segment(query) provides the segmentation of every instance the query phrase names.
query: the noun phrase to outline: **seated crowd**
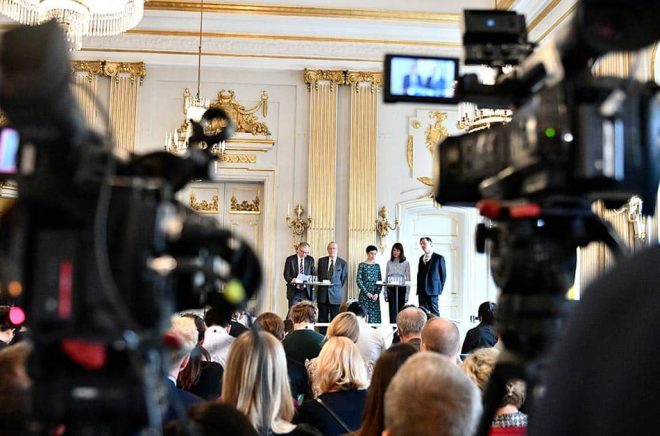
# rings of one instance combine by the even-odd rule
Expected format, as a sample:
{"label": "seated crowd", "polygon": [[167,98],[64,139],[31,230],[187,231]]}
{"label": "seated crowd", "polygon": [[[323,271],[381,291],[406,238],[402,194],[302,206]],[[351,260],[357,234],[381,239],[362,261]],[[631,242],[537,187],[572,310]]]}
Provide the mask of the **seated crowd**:
{"label": "seated crowd", "polygon": [[[216,319],[212,309],[207,312],[204,320],[195,314],[173,315],[169,336],[176,338],[178,346],[169,356],[170,396],[187,410],[187,419],[181,420],[183,412],[172,407],[164,411],[165,435],[183,435],[191,424],[200,435],[224,434],[243,435],[337,435],[350,434],[358,436],[445,435],[467,435],[475,433],[482,411],[481,395],[500,353],[494,348],[478,348],[461,361],[460,335],[457,326],[448,319],[430,315],[415,307],[406,307],[397,316],[398,342],[386,349],[384,336],[369,325],[365,310],[358,301],[345,305],[345,310],[334,317],[324,336],[314,330],[318,315],[316,304],[304,300],[290,308],[289,316],[294,328],[286,334],[284,319],[273,313],[264,313],[257,317],[250,328],[234,328]],[[490,435],[526,434],[527,417],[520,410],[525,398],[525,383],[512,381],[507,384],[506,395],[495,415]],[[6,346],[0,353],[0,366],[5,374],[13,374],[15,379],[0,381],[0,398],[6,399],[25,391],[31,383],[25,375],[19,378],[14,374],[24,373],[25,355],[30,351],[24,346]],[[491,322],[495,306],[489,303],[489,313],[479,314]],[[479,344],[479,334],[469,333],[465,340]],[[16,412],[7,405],[2,415]],[[14,415],[9,422],[15,422],[19,415]]]}

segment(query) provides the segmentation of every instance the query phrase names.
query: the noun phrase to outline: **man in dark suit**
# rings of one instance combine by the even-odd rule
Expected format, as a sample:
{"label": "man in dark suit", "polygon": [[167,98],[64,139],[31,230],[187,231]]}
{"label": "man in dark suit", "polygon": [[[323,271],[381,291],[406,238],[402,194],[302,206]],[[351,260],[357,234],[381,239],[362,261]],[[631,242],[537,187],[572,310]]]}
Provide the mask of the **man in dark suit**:
{"label": "man in dark suit", "polygon": [[412,64],[409,74],[405,75],[403,81],[403,86],[404,94],[409,95],[414,95],[418,88],[426,86],[426,81],[418,74],[417,69],[417,64]]}
{"label": "man in dark suit", "polygon": [[419,260],[417,276],[417,291],[420,307],[425,308],[439,317],[438,298],[442,293],[446,278],[446,269],[444,257],[432,251],[432,240],[428,237],[422,237],[420,240],[420,245],[424,253]]}
{"label": "man in dark suit", "polygon": [[287,258],[285,264],[283,275],[287,285],[287,293],[288,307],[290,308],[295,304],[301,301],[306,300],[312,301],[313,298],[311,286],[300,283],[297,279],[299,274],[310,275],[316,275],[314,258],[309,256],[310,246],[307,242],[301,242],[297,248],[297,253]]}
{"label": "man in dark suit", "polygon": [[346,283],[348,274],[347,264],[345,260],[337,256],[338,247],[337,243],[333,241],[328,244],[327,249],[328,255],[319,259],[318,264],[318,277],[320,281],[329,280],[332,286],[319,286],[317,293],[317,301],[319,309],[319,322],[329,322],[336,316],[339,311],[339,307],[343,300],[343,289]]}

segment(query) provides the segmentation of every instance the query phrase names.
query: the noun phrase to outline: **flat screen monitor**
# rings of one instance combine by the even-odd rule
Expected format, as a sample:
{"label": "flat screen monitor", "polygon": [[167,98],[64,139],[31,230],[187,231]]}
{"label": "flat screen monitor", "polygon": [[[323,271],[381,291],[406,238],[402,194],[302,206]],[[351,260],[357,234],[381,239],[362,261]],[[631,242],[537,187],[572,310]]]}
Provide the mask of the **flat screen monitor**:
{"label": "flat screen monitor", "polygon": [[390,54],[385,56],[384,75],[384,102],[421,102],[441,104],[455,104],[458,100],[456,89],[459,72],[458,68],[459,60],[455,58],[401,55],[394,55]]}

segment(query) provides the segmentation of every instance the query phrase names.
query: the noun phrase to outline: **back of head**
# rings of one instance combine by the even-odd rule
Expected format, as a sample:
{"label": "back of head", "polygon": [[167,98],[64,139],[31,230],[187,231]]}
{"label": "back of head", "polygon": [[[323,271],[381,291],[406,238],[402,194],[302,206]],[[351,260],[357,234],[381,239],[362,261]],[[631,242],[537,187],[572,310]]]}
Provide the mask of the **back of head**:
{"label": "back of head", "polygon": [[423,311],[415,307],[410,307],[402,310],[397,316],[396,321],[399,334],[402,338],[412,336],[416,336],[420,335],[425,323],[427,322],[427,318]]}
{"label": "back of head", "polygon": [[295,324],[299,324],[305,322],[312,324],[316,323],[318,319],[318,310],[317,305],[309,301],[301,301],[291,307],[289,315],[291,319]]}
{"label": "back of head", "polygon": [[216,325],[220,326],[225,327],[229,324],[230,318],[222,315],[219,311],[212,307],[205,312],[204,321],[207,327],[210,327]]}
{"label": "back of head", "polygon": [[392,379],[406,360],[417,352],[416,348],[409,344],[395,344],[381,354],[376,362],[369,388],[368,396],[363,416],[363,425],[360,430],[360,435],[380,435],[384,428],[384,401],[385,393]]}
{"label": "back of head", "polygon": [[366,316],[366,312],[362,304],[357,301],[353,301],[348,305],[347,310],[347,311],[352,313],[356,315],[357,317],[361,318],[365,318]]}
{"label": "back of head", "polygon": [[338,336],[347,337],[355,343],[357,342],[359,335],[359,324],[356,315],[350,312],[344,312],[339,314],[333,319],[328,328],[327,333],[328,337]]}
{"label": "back of head", "polygon": [[468,376],[480,390],[483,393],[492,372],[497,362],[499,355],[499,351],[494,348],[480,348],[467,356],[463,363],[463,368]]}
{"label": "back of head", "polygon": [[497,305],[492,302],[484,302],[479,306],[478,311],[478,316],[483,323],[490,324],[494,324],[497,308]]}
{"label": "back of head", "polygon": [[366,387],[368,383],[368,378],[365,365],[358,348],[353,341],[345,337],[338,336],[329,338],[323,347],[319,355],[317,363],[317,373],[319,388],[322,393],[343,390],[361,389]]}
{"label": "back of head", "polygon": [[285,331],[285,326],[284,322],[281,317],[274,313],[270,312],[265,312],[256,318],[255,324],[264,331],[270,333],[274,336],[281,341],[284,339]]}
{"label": "back of head", "polygon": [[191,318],[174,315],[171,319],[171,326],[167,333],[171,336],[178,342],[178,348],[171,352],[170,369],[180,366],[182,360],[190,354],[197,344],[198,336],[198,331],[194,321]]}
{"label": "back of head", "polygon": [[474,434],[482,409],[479,391],[459,367],[449,359],[436,353],[420,352],[409,358],[395,375],[385,395],[385,427],[391,436],[413,435],[420,436],[430,435],[437,436],[460,436]]}
{"label": "back of head", "polygon": [[294,414],[293,401],[288,379],[286,359],[282,345],[274,336],[266,332],[248,332],[236,339],[232,345],[228,356],[223,377],[223,387],[222,396],[225,402],[235,407],[246,415],[257,431],[266,432],[272,430],[279,433],[278,425],[284,421],[290,421]]}
{"label": "back of head", "polygon": [[423,328],[421,336],[422,338],[422,349],[425,351],[431,351],[439,353],[450,358],[454,358],[458,353],[460,345],[460,334],[456,325],[451,321],[445,318],[437,317],[427,321]]}
{"label": "back of head", "polygon": [[202,343],[204,339],[206,327],[204,320],[200,316],[193,313],[185,313],[180,316],[184,317],[189,318],[193,320],[198,331],[198,343]]}
{"label": "back of head", "polygon": [[[195,428],[201,436],[214,436],[220,434],[229,434],[235,436],[255,436],[259,435],[244,415],[233,407],[226,404],[208,402],[194,405],[188,411],[189,418]],[[186,436],[190,433],[177,421],[173,421],[166,426],[164,433],[165,436]]]}

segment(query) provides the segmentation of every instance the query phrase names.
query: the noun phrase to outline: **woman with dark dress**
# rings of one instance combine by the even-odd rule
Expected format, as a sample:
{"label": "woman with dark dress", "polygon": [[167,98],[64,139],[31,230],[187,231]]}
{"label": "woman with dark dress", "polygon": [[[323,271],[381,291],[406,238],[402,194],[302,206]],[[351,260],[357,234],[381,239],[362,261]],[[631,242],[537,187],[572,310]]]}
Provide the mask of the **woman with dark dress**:
{"label": "woman with dark dress", "polygon": [[477,326],[469,330],[466,335],[460,354],[466,355],[478,348],[493,347],[498,340],[494,324],[497,306],[494,302],[483,302],[478,309],[478,318],[480,322]]}
{"label": "woman with dark dress", "polygon": [[376,286],[376,282],[382,280],[380,265],[376,264],[377,247],[370,245],[366,247],[367,259],[359,264],[356,279],[359,290],[358,300],[363,306],[368,315],[369,323],[381,323],[380,300],[379,301],[380,288]]}
{"label": "woman with dark dress", "polygon": [[[403,246],[398,242],[392,245],[390,260],[386,263],[386,279],[388,283],[398,282],[405,285],[405,281],[410,281],[410,265],[405,256]],[[387,286],[386,300],[389,304],[389,323],[396,323],[396,316],[402,309],[408,298],[407,292],[408,288],[405,286]]]}
{"label": "woman with dark dress", "polygon": [[299,408],[296,422],[307,423],[319,429],[324,436],[338,436],[357,430],[361,425],[361,420],[367,397],[367,375],[365,365],[358,348],[350,338],[336,336],[328,339],[319,356],[317,376],[321,394],[316,400],[308,400]]}
{"label": "woman with dark dress", "polygon": [[224,374],[221,402],[231,405],[246,415],[248,419],[259,434],[272,436],[281,435],[310,436],[320,436],[319,430],[307,425],[295,425],[291,423],[294,413],[294,405],[288,379],[286,359],[282,344],[271,333],[251,331],[241,335],[231,346]]}

